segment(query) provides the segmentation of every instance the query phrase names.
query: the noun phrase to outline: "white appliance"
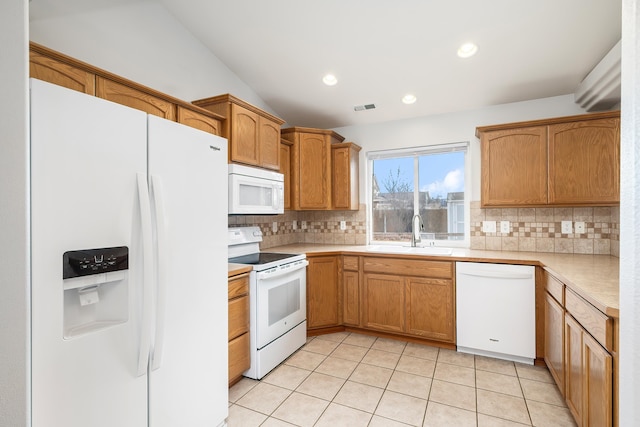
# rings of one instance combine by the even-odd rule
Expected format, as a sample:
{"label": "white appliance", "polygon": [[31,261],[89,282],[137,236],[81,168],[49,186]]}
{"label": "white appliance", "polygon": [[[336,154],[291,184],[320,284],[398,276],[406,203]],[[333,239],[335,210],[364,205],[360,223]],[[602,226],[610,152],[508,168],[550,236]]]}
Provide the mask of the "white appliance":
{"label": "white appliance", "polygon": [[228,164],[229,182],[229,214],[280,214],[284,213],[284,178],[283,174],[276,172],[258,168],[235,164]]}
{"label": "white appliance", "polygon": [[306,343],[306,267],[308,263],[304,254],[291,254],[259,252],[259,242],[263,240],[259,227],[229,228],[229,262],[253,265],[249,281],[251,367],[242,375],[259,380]]}
{"label": "white appliance", "polygon": [[227,199],[227,140],[101,99],[37,80],[31,80],[31,329],[31,414],[33,427],[125,427],[224,426],[228,411],[227,332],[227,248],[225,240],[227,210],[219,201]]}
{"label": "white appliance", "polygon": [[456,262],[456,273],[457,351],[465,352],[530,364],[534,363],[535,355],[535,266],[464,262]]}

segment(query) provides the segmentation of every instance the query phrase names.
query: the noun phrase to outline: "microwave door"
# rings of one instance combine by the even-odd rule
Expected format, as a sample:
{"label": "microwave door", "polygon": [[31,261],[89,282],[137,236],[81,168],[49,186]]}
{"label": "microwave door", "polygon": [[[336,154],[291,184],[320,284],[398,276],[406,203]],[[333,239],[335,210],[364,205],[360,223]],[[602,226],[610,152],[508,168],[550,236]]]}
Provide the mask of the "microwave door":
{"label": "microwave door", "polygon": [[273,181],[252,177],[230,175],[230,214],[270,214],[283,213],[283,209],[278,207],[278,186],[274,185]]}

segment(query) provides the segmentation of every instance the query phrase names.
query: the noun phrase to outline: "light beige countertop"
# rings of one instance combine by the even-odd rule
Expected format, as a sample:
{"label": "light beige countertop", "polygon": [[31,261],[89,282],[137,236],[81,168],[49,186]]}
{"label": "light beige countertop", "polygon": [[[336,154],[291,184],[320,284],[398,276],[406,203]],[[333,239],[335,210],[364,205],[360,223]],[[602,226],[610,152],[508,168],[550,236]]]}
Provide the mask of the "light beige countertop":
{"label": "light beige countertop", "polygon": [[542,267],[601,311],[607,315],[615,318],[619,318],[619,258],[607,255],[560,254],[553,253],[521,252],[474,250],[462,248],[454,248],[451,255],[434,255],[385,253],[380,251],[369,251],[366,246],[315,244],[293,244],[289,245],[267,248],[270,252],[293,253],[305,253],[309,256],[317,255],[321,253],[334,254],[352,253],[362,255],[375,256],[416,257],[454,261],[491,262],[517,264],[538,265]]}

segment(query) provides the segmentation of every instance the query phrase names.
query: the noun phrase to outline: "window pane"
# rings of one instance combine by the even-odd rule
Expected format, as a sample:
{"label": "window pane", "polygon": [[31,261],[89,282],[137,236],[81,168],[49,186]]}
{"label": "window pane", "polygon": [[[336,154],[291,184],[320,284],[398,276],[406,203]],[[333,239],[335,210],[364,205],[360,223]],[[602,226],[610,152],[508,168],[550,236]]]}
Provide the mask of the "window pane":
{"label": "window pane", "polygon": [[372,228],[373,240],[410,241],[411,221],[414,209],[414,177],[413,168],[414,160],[412,156],[401,158],[381,159],[373,161],[372,194]]}
{"label": "window pane", "polygon": [[434,240],[463,240],[465,227],[464,220],[464,152],[451,152],[426,155],[419,156],[419,194],[420,208],[419,213],[423,219],[424,225],[423,239]]}

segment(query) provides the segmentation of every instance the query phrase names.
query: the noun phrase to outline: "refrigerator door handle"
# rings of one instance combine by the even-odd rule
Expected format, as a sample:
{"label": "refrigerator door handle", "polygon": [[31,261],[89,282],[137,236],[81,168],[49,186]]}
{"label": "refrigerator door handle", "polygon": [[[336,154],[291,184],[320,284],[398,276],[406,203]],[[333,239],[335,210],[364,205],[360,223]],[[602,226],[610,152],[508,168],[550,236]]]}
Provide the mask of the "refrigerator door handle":
{"label": "refrigerator door handle", "polygon": [[151,174],[151,190],[156,220],[157,258],[157,283],[156,306],[156,318],[154,347],[151,365],[151,370],[156,370],[161,366],[164,346],[164,336],[166,309],[167,285],[167,264],[166,223],[164,207],[164,201],[163,186],[160,177]]}
{"label": "refrigerator door handle", "polygon": [[143,259],[142,307],[141,320],[140,343],[137,368],[137,376],[144,375],[147,371],[151,342],[152,316],[152,306],[153,260],[153,241],[151,221],[151,212],[146,173],[137,173],[138,198],[141,220],[141,232]]}

